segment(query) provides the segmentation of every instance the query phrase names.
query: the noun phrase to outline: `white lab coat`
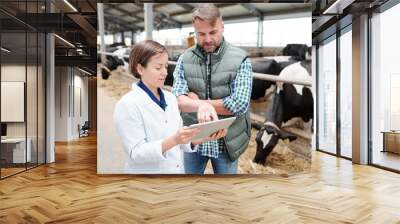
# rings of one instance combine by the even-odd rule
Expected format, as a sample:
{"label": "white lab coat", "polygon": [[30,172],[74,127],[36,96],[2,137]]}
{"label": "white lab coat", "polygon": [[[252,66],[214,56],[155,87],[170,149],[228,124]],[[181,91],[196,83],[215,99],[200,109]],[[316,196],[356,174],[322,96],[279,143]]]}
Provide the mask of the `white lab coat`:
{"label": "white lab coat", "polygon": [[121,100],[116,105],[114,113],[114,120],[118,134],[120,135],[125,150],[129,158],[125,168],[126,173],[131,173],[138,174],[142,173],[153,174],[184,174],[183,152],[193,152],[189,144],[182,145],[178,145],[162,154],[161,141],[177,132],[182,126],[182,120],[176,98],[171,92],[163,91],[167,106],[165,112],[160,106],[155,103],[145,91],[134,83],[130,92],[123,96]]}

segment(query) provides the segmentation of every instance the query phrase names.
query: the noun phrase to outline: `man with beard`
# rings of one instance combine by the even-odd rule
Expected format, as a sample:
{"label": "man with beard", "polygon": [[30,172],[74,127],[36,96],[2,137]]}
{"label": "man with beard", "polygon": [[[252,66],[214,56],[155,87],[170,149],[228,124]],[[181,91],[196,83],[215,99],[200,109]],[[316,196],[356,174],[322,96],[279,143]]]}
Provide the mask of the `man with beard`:
{"label": "man with beard", "polygon": [[212,4],[200,4],[193,12],[193,18],[192,22],[195,30],[197,44],[184,52],[178,60],[174,73],[173,93],[177,97],[183,120],[185,126],[200,122],[200,123],[223,118],[235,116],[236,120],[228,129],[219,131],[218,135],[226,137],[202,144],[198,148],[196,153],[184,153],[184,160],[185,172],[189,174],[203,174],[207,164],[210,159],[215,174],[237,174],[238,160],[239,156],[247,149],[251,133],[251,127],[248,109],[250,100],[252,81],[252,69],[250,59],[245,51],[230,44],[223,38],[224,25],[218,8]]}

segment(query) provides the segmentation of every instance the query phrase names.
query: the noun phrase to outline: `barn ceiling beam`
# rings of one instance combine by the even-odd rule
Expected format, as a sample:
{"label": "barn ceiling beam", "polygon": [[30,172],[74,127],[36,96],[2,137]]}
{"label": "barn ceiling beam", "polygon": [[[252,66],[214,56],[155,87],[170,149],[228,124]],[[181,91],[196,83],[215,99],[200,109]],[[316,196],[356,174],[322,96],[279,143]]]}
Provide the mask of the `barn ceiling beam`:
{"label": "barn ceiling beam", "polygon": [[153,5],[155,9],[157,9],[165,6],[170,4],[172,3],[154,3],[154,5]]}
{"label": "barn ceiling beam", "polygon": [[190,12],[195,8],[191,5],[187,3],[174,3],[180,6],[186,10]]}
{"label": "barn ceiling beam", "polygon": [[[161,11],[154,7],[153,6],[153,10],[155,15],[158,14],[165,20],[169,23],[175,25],[177,27],[182,27],[182,26],[181,22],[178,21],[172,18],[171,18],[170,14],[165,13]],[[133,3],[136,5],[142,9],[143,9],[143,4]]]}
{"label": "barn ceiling beam", "polygon": [[97,10],[95,4],[97,3],[94,3],[94,6],[91,1],[87,0],[86,1],[86,2],[95,13]]}
{"label": "barn ceiling beam", "polygon": [[[132,24],[126,24],[128,23],[121,21],[123,20],[118,19],[118,17],[114,17],[106,16],[105,14],[105,21],[108,21],[115,24],[119,25],[119,26],[128,30],[143,30],[143,28]],[[111,23],[106,23],[109,24]]]}
{"label": "barn ceiling beam", "polygon": [[242,3],[241,6],[243,7],[247,10],[252,14],[257,17],[261,18],[263,17],[263,13],[259,10],[253,5],[250,3]]}
{"label": "barn ceiling beam", "polygon": [[142,11],[130,12],[128,11],[119,7],[119,6],[112,4],[109,5],[110,8],[118,11],[124,15],[127,16],[132,17],[140,21],[143,21],[144,19],[144,18],[137,15],[134,15]]}
{"label": "barn ceiling beam", "polygon": [[[156,18],[155,21],[159,21],[162,24],[155,24],[155,27],[157,27],[157,29],[168,28],[177,27],[181,27],[182,25],[179,21],[172,19],[170,15],[154,8],[157,8],[153,6],[154,16],[158,18],[158,20]],[[144,12],[143,4],[132,3],[136,6],[136,7],[140,9],[140,10],[134,12],[130,12],[125,9],[124,9],[119,6],[109,4],[109,9],[113,9],[119,12],[123,15],[128,17],[132,17],[138,20],[134,22],[143,22],[145,17],[141,17],[136,15],[134,15],[139,13],[140,12]]]}

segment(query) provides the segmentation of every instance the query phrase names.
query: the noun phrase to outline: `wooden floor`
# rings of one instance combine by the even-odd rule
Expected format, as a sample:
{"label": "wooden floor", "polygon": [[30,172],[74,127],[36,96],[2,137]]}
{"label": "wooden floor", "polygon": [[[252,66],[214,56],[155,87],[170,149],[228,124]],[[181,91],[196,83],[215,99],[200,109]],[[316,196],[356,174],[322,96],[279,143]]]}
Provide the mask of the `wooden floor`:
{"label": "wooden floor", "polygon": [[25,167],[21,168],[23,167],[13,168],[8,168],[8,167],[6,168],[2,167],[1,170],[1,178],[3,178],[17,173],[25,171],[26,169]]}
{"label": "wooden floor", "polygon": [[288,177],[265,175],[248,175],[219,177],[213,176],[200,177],[192,176],[179,177],[173,176],[96,175],[96,141],[93,136],[68,144],[57,144],[56,155],[56,163],[39,167],[0,181],[0,223],[178,223],[386,223],[400,223],[400,175],[372,167],[353,165],[348,161],[340,159],[321,153],[313,153],[313,165],[312,172]]}
{"label": "wooden floor", "polygon": [[389,152],[383,152],[376,150],[373,155],[373,163],[379,165],[393,169],[398,170],[400,170],[400,155],[395,153]]}

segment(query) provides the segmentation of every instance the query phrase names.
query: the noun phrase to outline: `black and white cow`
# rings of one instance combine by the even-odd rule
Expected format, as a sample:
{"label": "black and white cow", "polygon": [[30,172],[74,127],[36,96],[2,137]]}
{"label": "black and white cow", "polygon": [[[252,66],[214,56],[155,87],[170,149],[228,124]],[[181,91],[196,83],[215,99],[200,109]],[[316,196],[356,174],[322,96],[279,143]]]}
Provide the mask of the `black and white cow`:
{"label": "black and white cow", "polygon": [[[265,57],[261,59],[256,59],[252,61],[253,72],[258,73],[273,75],[279,75],[282,70],[286,67],[294,63],[305,60],[309,60],[311,53],[311,48],[307,47],[307,45],[301,44],[287,44],[282,50],[282,56]],[[252,100],[256,100],[265,97],[274,88],[276,83],[271,81],[262,80],[253,78],[253,85],[251,97]]]}
{"label": "black and white cow", "polygon": [[[287,126],[289,122],[300,121],[311,125],[313,116],[313,97],[312,95],[311,88],[295,84],[281,83],[277,83],[277,88],[272,103],[268,109],[265,122],[261,127],[256,136],[257,150],[255,157],[253,161],[260,164],[264,164],[268,156],[273,150],[278,143],[279,139],[293,141],[298,137],[282,130],[282,126]],[[304,80],[311,82],[310,60],[293,63],[284,68],[280,73],[279,76],[287,79]]]}
{"label": "black and white cow", "polygon": [[282,50],[282,55],[287,56],[291,56],[295,58],[300,61],[307,60],[310,58],[311,54],[311,48],[304,44],[287,44]]}
{"label": "black and white cow", "polygon": [[[281,68],[280,64],[275,60],[273,59],[267,59],[263,59],[255,60],[252,62],[252,66],[253,72],[258,73],[273,75],[279,75]],[[251,97],[252,100],[256,100],[262,98],[266,95],[266,91],[271,88],[272,85],[275,85],[275,83],[270,81],[258,79],[253,78],[253,84],[252,88]]]}
{"label": "black and white cow", "polygon": [[118,66],[123,65],[124,65],[124,62],[116,57],[108,55],[106,55],[106,61],[103,67],[101,67],[101,72],[103,80],[104,79],[108,79],[111,74],[111,71],[115,70]]}
{"label": "black and white cow", "polygon": [[[102,65],[101,71],[102,77],[103,79],[107,79],[111,75],[111,71],[115,70],[119,66],[123,66],[123,70],[126,72],[130,71],[129,70],[129,56],[131,49],[132,48],[128,48],[124,47],[126,48],[121,48],[116,50],[111,53],[114,55],[106,55],[106,63]],[[166,85],[172,86],[173,84],[173,73],[175,69],[176,65],[174,64],[169,64],[167,69],[168,75],[166,79],[165,84]],[[179,58],[180,54],[169,57],[169,61],[175,61]],[[100,55],[98,55],[98,62],[100,62]]]}
{"label": "black and white cow", "polygon": [[[128,70],[129,59],[128,56],[131,48],[123,47],[122,48],[116,49],[111,53],[114,55],[106,55],[105,57],[106,61],[101,68],[102,79],[108,79],[111,74],[111,70],[112,71],[118,68],[118,66],[123,66],[126,71]],[[101,56],[99,53],[98,55],[98,62],[102,62],[100,61]],[[109,48],[108,51],[110,50]]]}

